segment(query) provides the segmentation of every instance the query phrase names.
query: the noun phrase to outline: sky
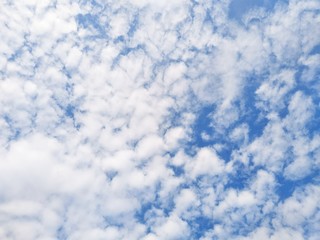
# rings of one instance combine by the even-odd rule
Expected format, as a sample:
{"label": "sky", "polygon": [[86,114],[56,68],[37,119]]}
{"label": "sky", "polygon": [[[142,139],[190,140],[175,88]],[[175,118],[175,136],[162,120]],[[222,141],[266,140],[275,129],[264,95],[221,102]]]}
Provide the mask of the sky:
{"label": "sky", "polygon": [[314,0],[51,0],[1,0],[0,6],[0,239],[7,240],[212,240],[318,240],[320,235],[320,94],[320,0]]}

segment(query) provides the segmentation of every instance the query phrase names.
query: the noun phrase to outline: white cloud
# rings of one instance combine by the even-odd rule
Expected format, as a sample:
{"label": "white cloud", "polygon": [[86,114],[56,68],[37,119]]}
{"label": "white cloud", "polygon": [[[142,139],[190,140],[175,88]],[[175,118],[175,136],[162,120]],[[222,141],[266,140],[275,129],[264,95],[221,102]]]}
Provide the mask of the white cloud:
{"label": "white cloud", "polygon": [[193,160],[194,161],[190,161],[186,168],[188,172],[192,178],[197,178],[198,176],[205,175],[212,176],[217,175],[223,173],[224,169],[224,165],[223,163],[216,154],[214,150],[209,148],[201,148]]}
{"label": "white cloud", "polygon": [[197,199],[197,195],[190,189],[184,189],[180,191],[179,195],[176,196],[174,202],[175,200],[175,212],[184,218],[187,218],[188,216],[186,212],[192,208],[195,208],[199,206],[200,204],[199,200]]}
{"label": "white cloud", "polygon": [[161,225],[156,227],[155,231],[158,239],[176,239],[187,238],[189,234],[189,231],[187,223],[183,221],[178,217],[174,215],[164,220],[164,221]]}
{"label": "white cloud", "polygon": [[[257,96],[263,101],[259,102],[258,101],[258,106],[264,107],[267,111],[272,111],[281,109],[285,106],[286,102],[283,102],[286,100],[285,97],[288,92],[295,86],[295,82],[294,77],[295,72],[291,70],[283,70],[282,72],[278,73],[269,80],[262,84],[261,85],[256,92]],[[277,109],[272,109],[272,108],[276,108]]]}

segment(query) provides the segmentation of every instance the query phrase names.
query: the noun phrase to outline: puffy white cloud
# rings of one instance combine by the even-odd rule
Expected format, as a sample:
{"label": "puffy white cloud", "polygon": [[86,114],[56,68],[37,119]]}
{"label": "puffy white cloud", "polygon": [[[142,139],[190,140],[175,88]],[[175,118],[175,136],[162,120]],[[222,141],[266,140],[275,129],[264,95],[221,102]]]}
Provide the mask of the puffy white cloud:
{"label": "puffy white cloud", "polygon": [[192,178],[196,178],[199,176],[203,175],[208,176],[221,174],[224,170],[224,164],[222,160],[218,157],[214,150],[215,149],[205,148],[201,148],[194,159],[185,167]]}
{"label": "puffy white cloud", "polygon": [[187,238],[189,235],[189,231],[187,223],[183,221],[178,217],[175,215],[173,215],[168,218],[164,219],[163,223],[155,228],[155,233],[157,234],[157,238],[160,239],[176,239]]}

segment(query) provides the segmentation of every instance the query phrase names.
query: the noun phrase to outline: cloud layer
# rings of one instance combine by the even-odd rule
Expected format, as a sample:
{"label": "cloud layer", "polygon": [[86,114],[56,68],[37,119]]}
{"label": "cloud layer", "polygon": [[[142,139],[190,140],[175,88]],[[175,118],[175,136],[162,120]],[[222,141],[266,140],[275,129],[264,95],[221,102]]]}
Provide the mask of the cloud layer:
{"label": "cloud layer", "polygon": [[273,1],[256,4],[249,0],[238,7],[234,0],[194,1],[177,0],[171,1],[122,0],[118,1],[18,1],[0,3],[0,211],[0,239],[50,240],[155,239],[229,239],[316,240],[320,233],[320,190],[319,183],[320,133],[318,127],[320,123],[320,78],[320,2],[316,0]]}

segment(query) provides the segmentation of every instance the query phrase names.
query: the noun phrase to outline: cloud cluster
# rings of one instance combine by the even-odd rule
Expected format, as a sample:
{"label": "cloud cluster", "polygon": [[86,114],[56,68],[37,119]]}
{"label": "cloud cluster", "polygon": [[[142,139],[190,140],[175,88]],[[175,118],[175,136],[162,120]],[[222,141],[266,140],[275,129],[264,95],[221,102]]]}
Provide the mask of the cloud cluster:
{"label": "cloud cluster", "polygon": [[273,1],[275,4],[254,4],[250,1],[233,17],[235,0],[153,1],[139,0],[101,1],[1,1],[0,9],[0,151],[0,239],[23,240],[148,239],[273,239],[305,239],[316,240],[320,233],[320,213],[318,204],[320,200],[319,174],[320,158],[319,106],[320,14],[320,3],[316,0]]}

